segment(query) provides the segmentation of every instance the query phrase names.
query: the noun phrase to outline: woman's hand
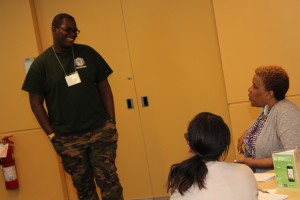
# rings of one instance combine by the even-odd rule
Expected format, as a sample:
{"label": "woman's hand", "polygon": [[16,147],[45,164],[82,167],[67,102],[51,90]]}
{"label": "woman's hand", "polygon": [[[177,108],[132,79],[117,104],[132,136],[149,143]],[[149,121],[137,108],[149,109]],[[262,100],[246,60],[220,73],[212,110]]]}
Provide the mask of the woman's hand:
{"label": "woman's hand", "polygon": [[238,142],[237,149],[239,154],[244,154],[243,146],[244,144],[244,139],[247,131],[245,131],[240,137],[238,140]]}
{"label": "woman's hand", "polygon": [[265,158],[259,159],[255,159],[248,157],[240,160],[236,160],[235,163],[245,164],[246,165],[250,167],[251,168],[269,168],[273,167],[273,162],[272,157]]}
{"label": "woman's hand", "polygon": [[239,160],[234,161],[237,163],[244,164],[250,167],[251,168],[255,168],[256,167],[255,164],[255,159],[249,157]]}

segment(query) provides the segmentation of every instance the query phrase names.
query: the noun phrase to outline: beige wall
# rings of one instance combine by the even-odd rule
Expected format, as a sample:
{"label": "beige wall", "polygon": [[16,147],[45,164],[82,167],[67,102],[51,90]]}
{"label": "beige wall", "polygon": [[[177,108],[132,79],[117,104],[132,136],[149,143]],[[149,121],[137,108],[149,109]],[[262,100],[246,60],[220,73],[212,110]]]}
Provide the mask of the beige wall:
{"label": "beige wall", "polygon": [[[115,72],[110,79],[115,97],[120,138],[117,163],[127,199],[166,195],[165,190],[161,185],[166,178],[166,172],[172,163],[177,162],[186,157],[183,135],[188,122],[198,111],[210,111],[221,115],[231,127],[234,142],[227,160],[230,162],[239,156],[233,151],[240,133],[247,128],[257,115],[259,109],[249,107],[247,96],[247,89],[251,84],[254,69],[258,66],[268,64],[279,64],[286,68],[291,80],[291,87],[287,97],[300,106],[300,86],[298,77],[299,71],[298,64],[300,30],[297,25],[300,15],[296,9],[300,6],[297,0],[286,1],[270,0],[244,2],[237,0],[207,0],[203,1],[187,0],[166,1],[156,0],[95,0],[84,3],[80,0],[59,2],[43,0],[36,1],[22,0],[1,0],[0,7],[1,26],[0,53],[2,59],[0,90],[2,94],[0,100],[1,111],[0,120],[0,137],[13,134],[16,142],[16,159],[21,189],[14,191],[5,191],[2,174],[0,172],[0,199],[20,200],[37,199],[54,200],[77,198],[67,175],[67,186],[55,153],[31,112],[27,93],[20,90],[25,76],[24,58],[35,57],[52,43],[50,24],[54,15],[60,12],[68,12],[76,18],[81,33],[77,42],[89,44],[98,50],[113,68]],[[140,96],[149,96],[151,106],[148,110],[141,107]],[[125,100],[133,97],[137,109],[127,110]],[[30,2],[35,6],[36,12],[32,11]],[[149,85],[154,79],[157,84]]]}
{"label": "beige wall", "polygon": [[[300,2],[296,0],[283,1],[279,0],[257,0],[249,1],[229,0],[225,1],[221,0],[213,0],[215,12],[221,56],[228,102],[231,120],[232,130],[234,141],[234,146],[237,146],[237,139],[244,131],[255,119],[260,110],[256,108],[251,108],[248,102],[247,90],[252,84],[252,78],[254,74],[254,69],[262,65],[279,65],[285,68],[290,78],[290,88],[287,94],[288,98],[295,102],[299,107],[300,93],[299,75],[300,71],[299,67],[300,63],[299,57],[300,53],[300,27],[298,24],[300,17],[298,10]],[[236,152],[236,156],[240,156]]]}
{"label": "beige wall", "polygon": [[2,28],[0,40],[1,45],[0,49],[1,59],[0,75],[1,73],[0,86],[1,95],[0,102],[0,137],[13,135],[16,146],[14,150],[20,187],[21,188],[13,191],[6,191],[2,171],[0,174],[0,200],[27,200],[54,199],[61,200],[66,198],[66,194],[64,188],[64,179],[60,170],[59,163],[50,143],[41,130],[32,113],[28,101],[28,95],[20,90],[23,82],[25,73],[24,60],[26,58],[35,57],[38,53],[38,47],[35,35],[34,23],[33,23],[29,1],[9,0],[1,0],[0,5],[0,11],[1,15],[0,26]]}
{"label": "beige wall", "polygon": [[0,6],[1,16],[0,24],[3,28],[0,39],[1,45],[1,53],[2,67],[0,69],[1,76],[0,89],[1,93],[0,104],[1,111],[5,111],[0,116],[1,125],[0,130],[1,133],[9,132],[17,130],[25,130],[32,127],[39,128],[38,124],[32,116],[28,102],[28,95],[20,90],[22,85],[25,71],[24,62],[25,58],[35,57],[38,53],[37,45],[31,13],[29,1],[5,0],[1,0]]}

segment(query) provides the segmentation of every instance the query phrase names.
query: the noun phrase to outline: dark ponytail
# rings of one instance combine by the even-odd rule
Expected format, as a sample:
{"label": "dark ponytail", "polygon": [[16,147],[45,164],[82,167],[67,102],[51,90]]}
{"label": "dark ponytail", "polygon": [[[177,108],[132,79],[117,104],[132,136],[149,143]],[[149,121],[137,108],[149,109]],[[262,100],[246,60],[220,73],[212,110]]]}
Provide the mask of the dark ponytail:
{"label": "dark ponytail", "polygon": [[199,189],[205,188],[205,178],[208,172],[208,170],[205,164],[205,163],[200,156],[195,155],[189,159],[177,164],[174,164],[171,168],[168,179],[168,186],[167,191],[171,193],[172,194],[177,189],[179,193],[183,195],[184,191],[185,192],[195,183],[198,185]]}
{"label": "dark ponytail", "polygon": [[180,163],[175,164],[171,167],[168,179],[167,191],[172,194],[177,190],[182,196],[194,183],[198,186],[200,190],[206,188],[205,183],[206,176],[208,172],[208,169],[205,162],[213,161],[217,161],[223,153],[226,157],[230,143],[230,132],[228,127],[221,117],[208,112],[204,112],[197,115],[190,123],[188,129],[188,133],[185,135],[188,143],[194,155],[194,156]]}

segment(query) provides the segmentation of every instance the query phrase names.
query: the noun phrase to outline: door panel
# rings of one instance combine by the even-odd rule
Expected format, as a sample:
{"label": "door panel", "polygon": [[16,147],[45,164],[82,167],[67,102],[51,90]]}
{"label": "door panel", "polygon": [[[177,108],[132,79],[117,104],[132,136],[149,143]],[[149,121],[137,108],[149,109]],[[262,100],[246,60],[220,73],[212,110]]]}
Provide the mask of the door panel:
{"label": "door panel", "polygon": [[[51,23],[54,16],[59,13],[64,12],[73,15],[81,32],[77,39],[77,43],[81,43],[90,45],[100,53],[112,68],[115,72],[108,78],[113,91],[116,110],[117,126],[119,134],[118,150],[117,155],[117,163],[118,171],[124,190],[125,199],[143,198],[152,197],[147,161],[140,120],[135,91],[134,79],[132,72],[125,31],[120,1],[116,0],[102,1],[95,0],[86,2],[75,0],[71,3],[67,1],[54,0],[50,1],[44,0],[35,1],[35,3],[38,21],[41,34],[42,44],[44,50],[52,44]],[[75,191],[72,185],[70,177],[67,174],[67,181],[70,195],[70,199],[76,199]],[[134,109],[128,109],[126,99],[133,98]]]}
{"label": "door panel", "polygon": [[[149,107],[142,107],[139,101],[142,126],[144,135],[154,196],[165,196],[167,177],[171,165],[182,160],[188,156],[186,150],[186,142],[183,136],[189,122],[198,112],[207,111],[221,115],[229,123],[229,114],[226,102],[226,95],[219,51],[218,40],[216,31],[212,4],[210,0],[197,1],[175,0],[124,0],[122,2],[128,40],[136,86],[138,101],[144,96],[148,96]],[[228,160],[233,160],[233,149],[231,148],[229,153]]]}

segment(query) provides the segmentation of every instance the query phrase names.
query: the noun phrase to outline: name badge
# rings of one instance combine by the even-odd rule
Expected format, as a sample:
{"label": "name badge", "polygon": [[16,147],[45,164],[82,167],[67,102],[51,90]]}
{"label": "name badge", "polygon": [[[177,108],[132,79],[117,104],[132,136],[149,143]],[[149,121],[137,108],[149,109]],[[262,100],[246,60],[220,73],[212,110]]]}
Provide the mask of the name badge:
{"label": "name badge", "polygon": [[78,73],[77,71],[75,72],[74,73],[69,75],[65,77],[67,84],[69,87],[76,84],[81,83],[81,81]]}

